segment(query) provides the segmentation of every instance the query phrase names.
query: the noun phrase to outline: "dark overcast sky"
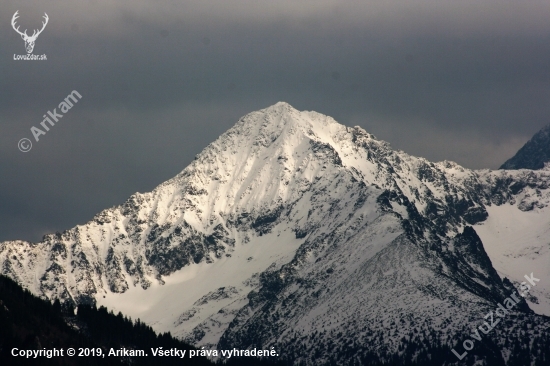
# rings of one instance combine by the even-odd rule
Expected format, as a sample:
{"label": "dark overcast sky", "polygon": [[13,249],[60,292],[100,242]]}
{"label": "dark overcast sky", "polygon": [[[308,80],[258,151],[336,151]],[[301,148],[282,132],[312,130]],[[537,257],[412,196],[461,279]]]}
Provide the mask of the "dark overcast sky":
{"label": "dark overcast sky", "polygon": [[[344,125],[359,125],[396,148],[435,161],[452,160],[469,168],[497,168],[550,120],[550,2],[546,0],[417,0],[221,1],[141,0],[23,1],[1,0],[0,13],[0,241],[18,239],[37,241],[46,233],[61,231],[88,221],[100,210],[122,203],[131,193],[148,191],[181,171],[201,150],[245,114],[284,100],[300,110],[314,110],[331,116]],[[21,30],[40,27],[44,11],[49,15],[49,23],[36,42],[34,54],[47,54],[47,61],[13,61],[13,54],[25,54],[24,43],[9,23],[15,11],[19,10]],[[39,142],[35,142],[29,129],[40,124],[43,114],[56,107],[74,89],[83,97]],[[21,153],[16,146],[19,140],[26,137],[34,142],[31,152]]]}

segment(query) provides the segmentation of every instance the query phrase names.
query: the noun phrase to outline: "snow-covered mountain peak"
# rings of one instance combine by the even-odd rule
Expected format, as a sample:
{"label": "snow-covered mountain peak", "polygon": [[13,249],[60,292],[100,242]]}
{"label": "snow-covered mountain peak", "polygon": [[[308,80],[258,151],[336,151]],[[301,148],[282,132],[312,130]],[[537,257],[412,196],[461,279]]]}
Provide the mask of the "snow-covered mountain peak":
{"label": "snow-covered mountain peak", "polygon": [[[38,295],[76,303],[95,302],[145,320],[158,330],[169,331],[198,345],[244,348],[277,344],[295,357],[307,354],[326,354],[336,338],[341,345],[364,344],[397,353],[397,340],[406,337],[420,343],[435,332],[441,341],[465,327],[467,320],[485,311],[511,291],[510,285],[503,282],[493,265],[516,283],[523,275],[512,270],[511,256],[535,265],[538,272],[547,273],[546,229],[536,232],[527,248],[514,237],[503,252],[499,246],[510,225],[505,216],[521,221],[526,231],[547,222],[545,213],[550,202],[550,174],[546,171],[473,171],[449,161],[435,163],[397,151],[358,126],[349,128],[320,113],[296,110],[287,103],[281,102],[247,115],[198,154],[193,162],[176,176],[149,192],[133,194],[124,204],[102,211],[86,224],[44,238],[39,244],[20,241],[0,243],[0,270]],[[538,311],[550,313],[550,286],[538,286]],[[476,229],[492,244],[488,257]],[[346,339],[340,339],[339,329],[347,329]],[[527,302],[517,306],[528,312]],[[351,349],[344,354],[364,351]]]}
{"label": "snow-covered mountain peak", "polygon": [[356,142],[373,144],[377,149],[390,147],[386,143],[377,141],[360,127],[350,128],[340,124],[330,117],[314,112],[304,112],[296,110],[287,103],[280,102],[272,106],[249,114],[241,118],[235,125],[204,149],[188,167],[175,177],[158,187],[153,193],[163,191],[172,196],[172,191],[197,192],[192,198],[197,207],[201,208],[201,221],[220,212],[234,212],[258,210],[265,208],[272,208],[290,200],[296,199],[298,192],[311,183],[313,178],[328,168],[325,160],[326,156],[338,169],[355,165],[362,159],[362,153],[357,150]]}

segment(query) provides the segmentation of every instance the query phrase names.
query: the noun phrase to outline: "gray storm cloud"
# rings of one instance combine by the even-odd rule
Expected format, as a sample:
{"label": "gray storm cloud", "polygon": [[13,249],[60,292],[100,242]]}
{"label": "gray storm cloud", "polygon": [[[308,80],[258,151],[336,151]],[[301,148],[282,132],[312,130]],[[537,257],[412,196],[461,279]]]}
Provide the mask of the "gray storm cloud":
{"label": "gray storm cloud", "polygon": [[[359,125],[396,148],[433,160],[453,160],[469,168],[497,168],[550,119],[550,22],[550,3],[546,1],[239,1],[90,1],[72,2],[65,0],[44,3],[5,1],[1,3],[0,112],[0,240],[19,239],[38,240],[43,233],[63,230],[88,220],[102,209],[120,203],[135,191],[147,191],[181,171],[199,151],[247,113],[283,100],[300,109],[317,110],[347,125]],[[42,121],[42,115],[53,108],[74,89],[84,96],[77,106],[29,152],[24,154],[17,149],[17,142]],[[40,27],[43,13],[49,13],[49,24],[37,40],[34,54],[47,54],[48,61],[13,61],[13,55],[25,53],[21,37],[11,28],[10,19],[18,9],[22,28]]]}

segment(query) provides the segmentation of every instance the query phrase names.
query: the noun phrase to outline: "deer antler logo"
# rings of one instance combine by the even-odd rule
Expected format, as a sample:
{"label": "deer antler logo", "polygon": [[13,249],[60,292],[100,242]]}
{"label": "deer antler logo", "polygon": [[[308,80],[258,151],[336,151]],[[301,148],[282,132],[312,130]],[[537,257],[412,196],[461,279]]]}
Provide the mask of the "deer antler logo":
{"label": "deer antler logo", "polygon": [[19,25],[16,29],[16,19],[19,18],[18,11],[17,12],[13,15],[11,23],[13,28],[16,32],[20,34],[25,43],[25,47],[28,54],[32,53],[34,48],[35,42],[37,38],[45,28],[48,22],[49,18],[46,12],[43,17],[46,21],[42,22],[43,26],[41,30],[35,29],[31,37],[26,34],[27,29],[23,32],[19,31]]}

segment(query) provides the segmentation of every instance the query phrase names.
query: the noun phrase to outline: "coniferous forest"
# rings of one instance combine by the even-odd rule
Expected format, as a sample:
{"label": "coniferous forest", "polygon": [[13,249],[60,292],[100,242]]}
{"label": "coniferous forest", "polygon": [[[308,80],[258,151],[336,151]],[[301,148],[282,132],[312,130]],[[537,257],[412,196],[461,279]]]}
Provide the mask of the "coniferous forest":
{"label": "coniferous forest", "polygon": [[[164,350],[176,349],[189,351],[195,348],[173,337],[168,333],[156,334],[151,327],[138,320],[133,320],[120,314],[115,315],[103,307],[80,305],[76,316],[73,306],[63,306],[56,300],[53,304],[35,296],[7,277],[0,275],[0,365],[160,365],[215,365],[205,357],[184,358],[172,357],[151,357],[150,349],[160,347]],[[81,356],[43,357],[34,358],[14,357],[11,353],[13,348],[24,350],[59,349],[65,350],[70,347],[76,350],[80,348],[96,349],[100,348],[106,357]],[[107,357],[110,349],[145,350],[149,353],[149,357]],[[276,365],[269,361],[234,359],[226,365]]]}

